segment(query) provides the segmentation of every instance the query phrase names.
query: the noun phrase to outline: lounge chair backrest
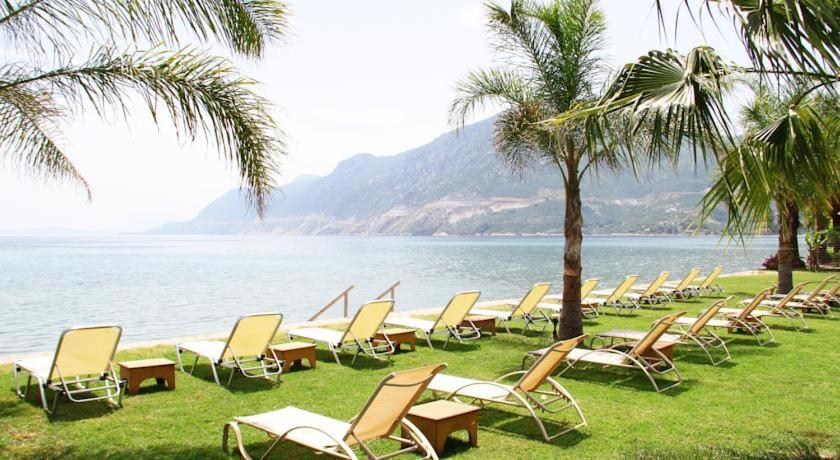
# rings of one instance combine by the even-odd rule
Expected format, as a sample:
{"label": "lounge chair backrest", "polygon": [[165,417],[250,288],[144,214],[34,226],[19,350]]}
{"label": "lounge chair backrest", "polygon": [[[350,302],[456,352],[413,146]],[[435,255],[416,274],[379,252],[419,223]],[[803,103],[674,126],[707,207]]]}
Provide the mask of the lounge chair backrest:
{"label": "lounge chair backrest", "polygon": [[372,339],[379,330],[387,316],[393,311],[394,301],[390,299],[382,299],[365,303],[356,313],[344,334],[341,340],[341,343],[351,342],[355,340],[363,341],[368,339]]}
{"label": "lounge chair backrest", "polygon": [[812,301],[819,297],[826,286],[830,283],[834,276],[829,276],[820,282],[817,287],[810,292],[807,297],[805,301]]}
{"label": "lounge chair backrest", "polygon": [[718,311],[728,303],[734,296],[730,296],[724,299],[721,299],[712,304],[706,311],[699,315],[689,329],[689,332],[693,334],[699,334],[708,322],[717,315]]}
{"label": "lounge chair backrest", "polygon": [[592,279],[588,279],[584,281],[581,287],[581,292],[580,299],[586,299],[599,283],[599,278],[594,278]]}
{"label": "lounge chair backrest", "polygon": [[705,278],[699,285],[700,289],[705,289],[709,287],[719,276],[723,271],[723,266],[716,266]]}
{"label": "lounge chair backrest", "polygon": [[628,354],[632,356],[640,356],[645,354],[661,337],[673,324],[677,318],[685,314],[685,311],[681,311],[664,317],[655,322],[647,334],[640,341],[635,344]]}
{"label": "lounge chair backrest", "polygon": [[647,297],[654,295],[665,282],[666,282],[670,275],[670,272],[665,271],[660,274],[648,287],[641,295]]}
{"label": "lounge chair backrest", "polygon": [[382,380],[362,410],[354,420],[345,438],[350,445],[391,435],[400,425],[407,412],[426,388],[435,375],[447,367],[446,363],[392,373]]}
{"label": "lounge chair backrest", "polygon": [[688,288],[688,287],[696,278],[699,274],[701,270],[699,267],[693,267],[689,272],[683,280],[679,283],[675,289],[677,291],[683,291]]}
{"label": "lounge chair backrest", "polygon": [[479,291],[465,291],[457,294],[453,297],[441,313],[434,325],[433,330],[440,328],[444,328],[448,326],[453,327],[458,327],[478,300],[480,293]]}
{"label": "lounge chair backrest", "polygon": [[[837,296],[840,291],[840,281],[838,281],[829,291],[828,289],[828,294],[831,296]],[[833,278],[836,276],[832,276],[828,278]]]}
{"label": "lounge chair backrest", "polygon": [[61,333],[50,370],[49,380],[57,380],[79,376],[84,376],[101,374],[110,370],[112,360],[121,336],[122,328],[115,325],[102,325],[67,329]]}
{"label": "lounge chair backrest", "polygon": [[748,305],[744,307],[741,311],[737,316],[738,319],[744,319],[750,316],[753,310],[755,310],[767,296],[771,295],[776,286],[771,286],[758,293]]}
{"label": "lounge chair backrest", "polygon": [[588,335],[582,335],[577,337],[556,343],[547,349],[526,372],[516,384],[513,388],[518,388],[526,392],[530,392],[534,391],[540,387],[547,377],[551,375],[560,363],[564,360],[568,353],[583,341]]}
{"label": "lounge chair backrest", "polygon": [[522,314],[529,315],[534,310],[551,288],[551,283],[539,283],[534,285],[522,299],[518,305],[513,311],[513,315]]}
{"label": "lounge chair backrest", "polygon": [[795,296],[799,294],[806,284],[807,283],[799,283],[790,290],[779,302],[773,309],[776,310],[784,308],[787,303],[793,300]]}
{"label": "lounge chair backrest", "polygon": [[638,279],[638,275],[630,275],[620,284],[615,288],[612,294],[610,294],[606,300],[606,304],[614,303],[620,300],[629,289],[635,284]]}
{"label": "lounge chair backrest", "polygon": [[272,313],[259,313],[244,315],[237,320],[227,340],[222,359],[256,356],[262,355],[275,335],[283,319],[283,314],[270,312]]}

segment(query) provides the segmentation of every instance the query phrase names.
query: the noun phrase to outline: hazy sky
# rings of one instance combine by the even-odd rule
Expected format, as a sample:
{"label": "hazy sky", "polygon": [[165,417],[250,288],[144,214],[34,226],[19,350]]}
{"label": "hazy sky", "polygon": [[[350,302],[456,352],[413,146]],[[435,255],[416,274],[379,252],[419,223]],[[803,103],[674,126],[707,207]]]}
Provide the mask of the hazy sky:
{"label": "hazy sky", "polygon": [[[259,91],[277,106],[278,121],[288,135],[290,154],[284,161],[282,183],[306,173],[322,175],[330,172],[341,159],[362,152],[388,156],[416,147],[447,131],[447,107],[453,95],[453,84],[471,69],[493,64],[483,19],[482,0],[355,0],[289,0],[293,12],[289,42],[271,48],[262,62],[237,61],[242,71],[262,83]],[[205,144],[176,138],[174,130],[155,126],[140,105],[127,123],[121,119],[101,120],[92,111],[66,124],[60,142],[93,187],[94,201],[88,204],[81,192],[71,186],[30,180],[0,163],[0,231],[16,231],[44,226],[107,231],[141,231],[171,220],[188,220],[217,196],[239,185],[235,173]],[[730,58],[744,62],[741,45],[727,26],[722,33],[709,23],[705,39],[687,19],[679,28],[678,40],[660,38],[651,0],[601,0],[608,22],[610,62],[616,67],[651,49],[670,46],[685,51],[697,44],[708,43]],[[13,50],[5,49],[6,61]]]}

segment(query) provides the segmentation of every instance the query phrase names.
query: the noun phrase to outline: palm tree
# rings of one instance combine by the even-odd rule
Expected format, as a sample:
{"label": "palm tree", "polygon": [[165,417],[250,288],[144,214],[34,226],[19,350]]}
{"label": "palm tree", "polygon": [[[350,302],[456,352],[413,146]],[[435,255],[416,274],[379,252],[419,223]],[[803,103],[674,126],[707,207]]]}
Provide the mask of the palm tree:
{"label": "palm tree", "polygon": [[503,109],[495,118],[494,133],[496,151],[513,169],[520,172],[530,167],[551,167],[557,169],[565,190],[563,301],[560,336],[564,338],[579,336],[583,330],[580,304],[582,227],[581,182],[585,174],[603,165],[616,167],[625,159],[617,155],[604,155],[597,143],[588,143],[584,134],[590,127],[583,123],[572,123],[556,126],[540,122],[569,110],[595,97],[593,87],[604,66],[599,53],[604,42],[605,20],[595,0],[557,0],[542,4],[527,0],[514,0],[509,10],[495,3],[486,4],[490,29],[496,40],[498,53],[506,63],[496,68],[471,72],[456,87],[457,95],[451,106],[450,121],[461,128],[468,117],[481,107],[501,105]]}
{"label": "palm tree", "polygon": [[157,123],[172,122],[180,135],[192,139],[202,134],[217,145],[221,155],[238,169],[246,194],[261,215],[265,209],[274,184],[278,155],[285,153],[282,135],[272,118],[269,103],[251,90],[255,82],[239,74],[230,62],[194,48],[179,46],[186,36],[204,41],[215,39],[240,55],[255,59],[262,57],[269,44],[284,37],[286,6],[274,0],[9,0],[0,2],[0,29],[13,50],[11,62],[0,63],[0,153],[18,167],[40,177],[69,181],[84,188],[90,200],[91,188],[62,146],[55,141],[59,121],[91,106],[98,114],[112,110],[127,116],[141,100]]}
{"label": "palm tree", "polygon": [[[787,292],[793,287],[793,273],[798,257],[799,210],[815,202],[825,202],[834,192],[837,181],[813,183],[801,174],[803,169],[822,167],[835,170],[836,156],[812,156],[808,152],[828,152],[829,130],[819,121],[814,124],[802,123],[803,118],[823,120],[828,113],[822,113],[814,98],[803,94],[810,82],[802,80],[776,88],[760,80],[751,79],[746,82],[754,94],[753,99],[739,111],[745,140],[729,152],[720,164],[720,172],[701,204],[703,219],[724,203],[730,214],[727,231],[732,234],[754,233],[767,227],[772,220],[774,206],[777,214],[779,231],[778,262],[778,286],[780,291]],[[755,139],[768,136],[785,138],[785,142],[773,141],[783,147],[773,153],[775,158],[768,158],[766,150]],[[789,114],[790,107],[796,107],[795,117]],[[819,164],[803,164],[803,160],[810,160]],[[802,129],[808,126],[818,126],[817,130]],[[775,125],[779,120],[787,120],[779,126]]]}
{"label": "palm tree", "polygon": [[[750,185],[750,189],[774,187],[770,180],[781,177],[786,187],[799,180],[818,191],[836,180],[838,171],[833,152],[819,137],[826,128],[826,121],[806,104],[809,94],[824,91],[833,92],[840,79],[837,72],[840,65],[840,7],[836,0],[794,0],[772,1],[737,0],[704,0],[701,8],[717,8],[730,18],[741,37],[751,61],[751,66],[729,64],[710,47],[698,46],[685,55],[673,50],[651,51],[624,67],[615,77],[602,97],[588,106],[573,109],[553,119],[551,123],[558,126],[620,114],[631,119],[635,127],[651,129],[649,150],[673,154],[688,145],[693,149],[695,161],[714,161],[725,166],[718,192],[729,197],[720,197],[718,202],[739,203],[738,185],[726,171],[726,162],[736,162],[729,154],[735,151],[741,167],[774,172],[773,176],[748,176],[761,178],[761,183]],[[781,80],[808,79],[810,83],[789,107],[764,128],[737,139],[725,102],[734,78],[753,74],[766,81],[776,78]],[[740,237],[756,215],[741,216],[736,207],[730,209],[730,226]],[[782,213],[794,218],[795,209],[783,205]],[[655,0],[663,24],[660,2]]]}

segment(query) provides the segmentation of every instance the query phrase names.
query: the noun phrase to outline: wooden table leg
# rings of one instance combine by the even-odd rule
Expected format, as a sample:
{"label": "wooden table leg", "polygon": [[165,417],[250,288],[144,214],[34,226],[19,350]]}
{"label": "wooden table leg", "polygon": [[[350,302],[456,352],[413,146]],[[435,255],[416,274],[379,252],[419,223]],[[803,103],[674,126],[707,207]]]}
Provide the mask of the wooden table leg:
{"label": "wooden table leg", "polygon": [[467,429],[470,443],[472,447],[478,447],[478,426],[477,421],[472,421],[469,425]]}

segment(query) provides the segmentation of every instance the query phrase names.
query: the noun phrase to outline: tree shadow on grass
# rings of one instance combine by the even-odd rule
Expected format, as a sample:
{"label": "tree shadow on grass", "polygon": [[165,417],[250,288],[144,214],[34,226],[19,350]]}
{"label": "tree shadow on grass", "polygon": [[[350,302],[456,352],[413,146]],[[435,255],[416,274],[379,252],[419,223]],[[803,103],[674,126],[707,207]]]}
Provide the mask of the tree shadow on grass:
{"label": "tree shadow on grass", "polygon": [[[587,368],[572,368],[563,373],[560,378],[615,387],[620,387],[654,393],[657,392],[642,371],[633,369],[611,368],[603,370],[595,366]],[[691,388],[692,382],[683,376],[682,383],[659,394],[670,396],[677,396]],[[672,384],[675,380],[672,372],[665,377],[655,378],[658,386],[662,388]]]}
{"label": "tree shadow on grass", "polygon": [[[714,366],[713,364],[702,350],[693,350],[688,352],[684,351],[680,352],[676,357],[676,361],[691,364]],[[728,369],[738,365],[730,359],[726,361],[718,363],[716,367]],[[716,360],[724,358],[724,354],[720,352],[712,353]]]}
{"label": "tree shadow on grass", "polygon": [[[496,406],[484,406],[479,414],[479,446],[482,430],[493,431],[506,436],[514,435],[531,440],[546,442],[535,422],[525,409],[520,408]],[[558,419],[543,417],[541,419],[549,435],[565,430],[577,424],[577,413],[572,409],[564,410],[565,416],[559,416]],[[568,448],[577,444],[589,436],[575,429],[551,441],[552,445]]]}
{"label": "tree shadow on grass", "polygon": [[[383,369],[391,366],[394,364],[383,355],[383,360],[372,358],[361,353],[353,364],[353,353],[337,353],[341,362],[341,366],[351,369],[365,370],[374,369]],[[316,349],[316,361],[323,362],[335,363],[335,359],[332,353],[328,350]]]}
{"label": "tree shadow on grass", "polygon": [[[276,387],[278,384],[274,379],[270,380],[261,377],[255,378],[244,377],[241,373],[236,372],[231,381],[231,385],[228,385],[228,380],[232,371],[231,369],[218,367],[217,369],[220,386],[234,393],[246,393],[269,390]],[[212,374],[211,366],[207,363],[199,363],[192,374],[186,373],[181,373],[184,378],[197,378],[204,381],[215,384]],[[189,371],[189,366],[184,367]]]}

